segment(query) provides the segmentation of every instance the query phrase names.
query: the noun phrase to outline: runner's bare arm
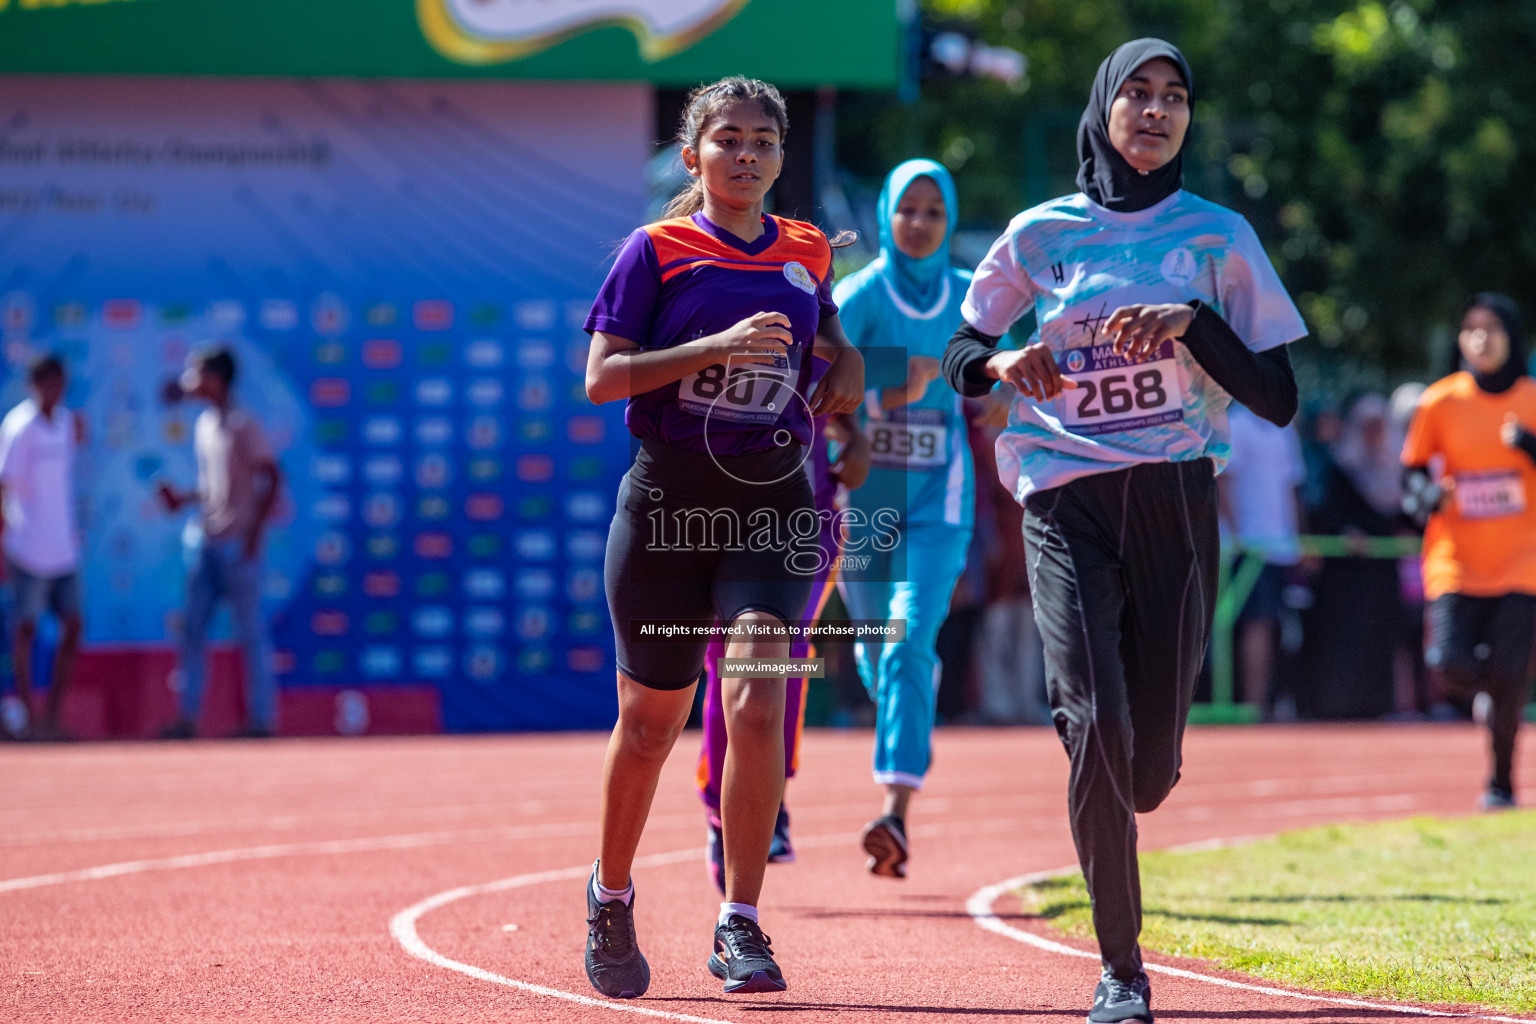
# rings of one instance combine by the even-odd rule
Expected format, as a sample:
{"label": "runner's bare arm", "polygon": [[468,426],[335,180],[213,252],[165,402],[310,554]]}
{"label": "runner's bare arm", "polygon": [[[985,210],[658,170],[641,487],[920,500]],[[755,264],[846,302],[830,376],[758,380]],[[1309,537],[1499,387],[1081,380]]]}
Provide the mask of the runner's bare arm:
{"label": "runner's bare arm", "polygon": [[723,332],[667,348],[643,350],[635,341],[601,331],[593,332],[586,372],[586,393],[595,405],[641,394],[680,380],[715,363],[771,363],[793,343],[788,319],[782,313],[764,312],[745,319]]}

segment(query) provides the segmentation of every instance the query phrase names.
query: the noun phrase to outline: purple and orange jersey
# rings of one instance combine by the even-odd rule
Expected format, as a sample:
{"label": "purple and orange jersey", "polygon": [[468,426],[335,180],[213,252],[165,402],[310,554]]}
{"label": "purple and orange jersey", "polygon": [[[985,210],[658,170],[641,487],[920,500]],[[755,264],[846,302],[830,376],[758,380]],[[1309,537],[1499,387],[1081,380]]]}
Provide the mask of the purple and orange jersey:
{"label": "purple and orange jersey", "polygon": [[628,400],[625,422],[634,436],[715,455],[743,455],[776,447],[775,434],[786,429],[800,445],[812,444],[813,425],[805,400],[810,384],[810,354],[820,322],[838,312],[831,296],[832,259],[829,241],[814,225],[765,215],[762,235],[750,244],[712,223],[702,213],[641,227],[627,239],[592,307],[584,328],[625,338],[645,349],[667,348],[721,332],[760,312],[778,312],[789,318],[794,345],[776,364],[716,365]]}

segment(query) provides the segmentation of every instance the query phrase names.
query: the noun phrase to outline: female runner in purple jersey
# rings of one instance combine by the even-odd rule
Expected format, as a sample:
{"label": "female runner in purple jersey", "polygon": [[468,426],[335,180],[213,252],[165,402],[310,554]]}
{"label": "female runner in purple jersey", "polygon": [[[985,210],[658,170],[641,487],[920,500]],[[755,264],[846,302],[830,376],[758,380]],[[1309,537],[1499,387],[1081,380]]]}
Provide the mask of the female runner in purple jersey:
{"label": "female runner in purple jersey", "polygon": [[[698,623],[731,626],[729,658],[784,660],[789,652],[788,626],[797,624],[809,600],[819,551],[820,522],[803,468],[816,416],[847,414],[863,397],[863,361],[842,332],[831,296],[831,247],[813,226],[763,214],[763,199],[781,170],[787,117],[781,94],[764,83],[733,77],[695,91],[687,104],[680,133],[683,161],[694,182],[669,208],[667,219],[634,232],[624,245],[585,323],[592,336],[585,386],[594,403],[626,399],[626,425],[641,443],[621,486],[605,559],[605,581],[617,647],[619,715],[605,761],[600,856],[589,883],[586,970],[595,989],[614,998],[636,998],[648,989],[649,969],[635,937],[631,867],[664,762],[687,718],[710,636]],[[780,991],[787,986],[758,923],[757,905],[783,786],[784,676],[725,677],[723,699],[730,740],[721,781],[726,888],[708,966],[729,992]],[[813,391],[810,385],[813,350],[831,364]]]}

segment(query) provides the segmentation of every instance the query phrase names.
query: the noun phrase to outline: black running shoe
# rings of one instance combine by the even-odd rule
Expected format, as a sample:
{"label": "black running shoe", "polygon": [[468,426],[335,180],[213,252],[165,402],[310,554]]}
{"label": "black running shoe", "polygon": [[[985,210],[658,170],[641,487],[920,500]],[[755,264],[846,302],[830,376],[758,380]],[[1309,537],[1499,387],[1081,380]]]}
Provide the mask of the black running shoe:
{"label": "black running shoe", "polygon": [[1087,1018],[1090,1024],[1116,1024],[1127,1021],[1139,1021],[1151,1024],[1154,1018],[1150,1009],[1150,982],[1145,972],[1138,972],[1134,978],[1128,982],[1117,979],[1108,972],[1104,972],[1096,989],[1093,1006]]}
{"label": "black running shoe", "polygon": [[725,982],[725,993],[746,993],[784,991],[788,987],[773,957],[769,938],[762,933],[757,924],[744,916],[732,914],[725,924],[716,928],[714,940],[714,951],[707,964],[711,974]]}
{"label": "black running shoe", "polygon": [[587,897],[589,934],[586,946],[585,963],[588,979],[597,991],[612,998],[636,998],[644,994],[649,985],[650,975],[648,964],[638,947],[633,920],[633,894],[629,905],[620,900],[599,903],[595,894],[596,868],[594,864],[594,871],[587,884]]}
{"label": "black running shoe", "polygon": [[906,878],[904,866],[908,858],[908,849],[903,822],[895,816],[884,816],[869,823],[862,834],[861,841],[864,851],[870,855],[867,867],[870,873],[881,877]]}
{"label": "black running shoe", "polygon": [[791,839],[789,816],[786,808],[781,804],[777,816],[768,857],[768,864],[786,864],[795,862],[796,856]]}

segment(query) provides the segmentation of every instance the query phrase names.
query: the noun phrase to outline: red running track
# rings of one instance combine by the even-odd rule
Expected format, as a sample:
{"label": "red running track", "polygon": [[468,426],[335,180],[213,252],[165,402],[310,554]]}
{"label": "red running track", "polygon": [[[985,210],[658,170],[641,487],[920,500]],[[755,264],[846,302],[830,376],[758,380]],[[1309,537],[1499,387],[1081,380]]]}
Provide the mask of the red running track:
{"label": "red running track", "polygon": [[[800,862],[770,869],[763,915],[791,988],[784,994],[726,998],[704,968],[718,902],[702,867],[703,816],[690,784],[698,734],[686,734],[668,765],[636,871],[638,928],[654,974],[648,997],[619,1004],[597,998],[582,974],[583,885],[592,857],[603,736],[585,735],[0,747],[0,1019],[32,1021],[520,1021],[605,1022],[680,1020],[779,1022],[1081,1021],[1097,975],[1097,961],[1019,940],[1051,934],[1001,895],[990,932],[977,924],[993,883],[1073,863],[1065,816],[1066,758],[1049,730],[943,730],[929,787],[914,808],[912,877],[901,883],[867,876],[855,836],[877,807],[867,733],[811,732],[789,798]],[[1484,774],[1483,738],[1472,726],[1194,728],[1187,739],[1184,779],[1163,809],[1142,819],[1143,849],[1258,835],[1325,822],[1468,812]],[[1162,1019],[1274,1022],[1414,1020],[1407,1008],[1364,1007],[1212,984],[1208,967],[1186,961],[1194,976],[1154,975],[1154,1008]],[[1523,787],[1536,786],[1527,758]]]}

